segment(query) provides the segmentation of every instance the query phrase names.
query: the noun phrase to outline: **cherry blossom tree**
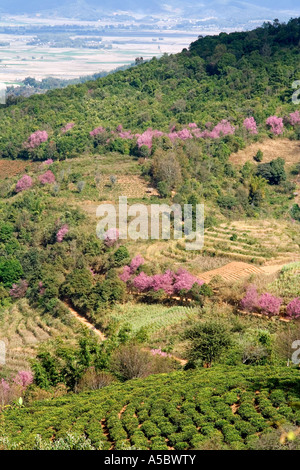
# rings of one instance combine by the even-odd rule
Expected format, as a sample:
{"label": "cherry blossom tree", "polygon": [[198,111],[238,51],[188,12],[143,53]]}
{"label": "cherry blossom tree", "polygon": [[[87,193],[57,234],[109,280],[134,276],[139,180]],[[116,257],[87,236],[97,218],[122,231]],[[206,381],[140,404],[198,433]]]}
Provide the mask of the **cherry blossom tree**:
{"label": "cherry blossom tree", "polygon": [[30,135],[25,145],[28,148],[33,149],[41,145],[42,143],[47,141],[48,139],[48,134],[46,131],[42,131],[38,130]]}
{"label": "cherry blossom tree", "polygon": [[267,118],[266,123],[271,129],[272,133],[275,135],[279,135],[283,133],[284,128],[283,119],[276,116],[269,116],[271,117]]}
{"label": "cherry blossom tree", "polygon": [[29,189],[32,185],[33,183],[32,178],[28,175],[24,175],[17,183],[15,189],[16,192],[18,193],[25,190]]}
{"label": "cherry blossom tree", "polygon": [[44,173],[44,174],[39,176],[38,178],[41,184],[45,185],[47,184],[51,184],[55,183],[55,175],[51,172],[53,171],[49,170]]}
{"label": "cherry blossom tree", "polygon": [[300,317],[300,297],[298,297],[294,299],[287,305],[286,310],[287,317],[298,318]]}
{"label": "cherry blossom tree", "polygon": [[69,231],[69,228],[67,224],[64,224],[58,231],[56,235],[56,241],[59,243],[61,243]]}
{"label": "cherry blossom tree", "polygon": [[279,313],[280,307],[282,303],[282,299],[275,296],[269,293],[263,293],[259,298],[258,302],[258,306],[263,314],[268,315],[278,315]]}
{"label": "cherry blossom tree", "polygon": [[248,117],[250,118],[246,118],[243,123],[244,128],[251,134],[253,134],[253,135],[258,133],[256,121],[255,121],[254,117]]}

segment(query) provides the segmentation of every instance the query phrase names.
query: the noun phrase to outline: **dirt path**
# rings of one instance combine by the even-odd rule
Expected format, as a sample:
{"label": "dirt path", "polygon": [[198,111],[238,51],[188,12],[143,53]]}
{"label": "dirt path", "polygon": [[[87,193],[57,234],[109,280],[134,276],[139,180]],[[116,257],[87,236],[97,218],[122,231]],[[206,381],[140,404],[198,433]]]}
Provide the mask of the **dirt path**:
{"label": "dirt path", "polygon": [[81,315],[71,307],[68,303],[64,302],[65,306],[67,307],[69,311],[72,315],[73,316],[85,326],[89,329],[93,331],[101,340],[101,341],[105,341],[106,340],[106,336],[98,329],[84,317]]}

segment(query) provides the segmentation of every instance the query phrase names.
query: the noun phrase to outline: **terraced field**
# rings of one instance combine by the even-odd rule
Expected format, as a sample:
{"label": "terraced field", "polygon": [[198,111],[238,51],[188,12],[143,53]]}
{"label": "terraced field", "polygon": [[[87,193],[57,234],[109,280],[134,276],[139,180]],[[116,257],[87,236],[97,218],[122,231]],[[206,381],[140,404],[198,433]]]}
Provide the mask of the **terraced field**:
{"label": "terraced field", "polygon": [[178,450],[199,449],[213,439],[225,448],[236,449],[252,449],[259,436],[271,430],[282,429],[300,424],[300,410],[290,405],[300,400],[299,370],[288,368],[276,368],[243,366],[239,368],[219,368],[205,369],[150,376],[146,379],[131,380],[123,384],[112,385],[101,390],[77,395],[68,395],[57,399],[35,402],[24,408],[11,408],[4,412],[0,427],[1,434],[14,441],[22,448],[31,449],[34,445],[37,433],[45,440],[54,440],[65,435],[69,432],[86,435],[98,449],[116,450],[132,448],[158,450]]}
{"label": "terraced field", "polygon": [[6,363],[1,372],[9,376],[21,370],[26,370],[30,367],[29,360],[35,356],[37,348],[40,344],[45,342],[51,339],[60,338],[65,341],[73,341],[80,330],[81,326],[76,320],[68,319],[64,322],[57,318],[45,314],[41,315],[29,307],[26,300],[22,300],[7,310],[0,312],[0,339],[5,342],[6,348]]}
{"label": "terraced field", "polygon": [[123,326],[125,324],[129,325],[134,333],[138,332],[141,328],[145,328],[147,332],[154,333],[166,327],[178,324],[188,318],[197,317],[198,309],[196,308],[178,306],[168,307],[161,305],[155,305],[127,303],[124,305],[116,305],[109,315],[110,322],[115,322]]}
{"label": "terraced field", "polygon": [[160,242],[149,244],[145,251],[145,258],[150,261],[162,264],[170,262],[176,267],[183,266],[192,270],[207,282],[217,275],[229,281],[247,277],[252,274],[269,274],[280,270],[283,265],[300,259],[300,235],[294,227],[280,224],[276,221],[262,221],[250,220],[246,222],[238,221],[227,224],[222,224],[215,228],[206,229],[204,237],[204,248],[199,252],[186,251],[183,243],[174,241]]}

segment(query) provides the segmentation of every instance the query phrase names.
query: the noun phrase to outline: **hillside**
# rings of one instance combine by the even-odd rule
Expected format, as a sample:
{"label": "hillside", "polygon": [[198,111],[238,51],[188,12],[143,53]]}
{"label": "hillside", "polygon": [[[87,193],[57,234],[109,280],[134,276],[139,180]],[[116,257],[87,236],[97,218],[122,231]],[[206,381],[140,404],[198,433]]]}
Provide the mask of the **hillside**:
{"label": "hillside", "polygon": [[[292,101],[292,83],[300,77],[298,50],[300,19],[285,24],[267,24],[253,31],[201,38],[180,54],[165,56],[95,81],[8,103],[0,111],[0,337],[8,351],[0,370],[0,448],[45,448],[68,445],[69,440],[79,439],[79,446],[109,449],[136,448],[155,450],[179,450],[209,448],[252,449],[277,445],[281,448],[298,447],[299,401],[298,370],[293,358],[293,342],[299,339],[300,298],[299,161],[300,112]],[[145,209],[142,223],[149,223],[152,204],[191,204],[194,224],[197,203],[205,204],[203,249],[187,251],[185,237],[122,239],[114,228],[99,237],[97,207],[104,203],[117,208],[120,196],[127,196],[129,205]],[[286,431],[292,431],[293,442],[283,440]],[[126,218],[132,224],[132,214]]]}
{"label": "hillside", "polygon": [[36,438],[38,433],[43,441],[61,439],[69,433],[85,434],[96,448],[108,450],[136,449],[181,450],[208,448],[243,450],[256,447],[260,436],[266,434],[270,426],[283,434],[286,428],[300,425],[300,411],[291,404],[299,401],[299,375],[297,371],[287,369],[257,368],[244,368],[236,369],[220,369],[184,372],[179,372],[168,375],[152,376],[147,379],[131,381],[124,385],[113,385],[101,391],[69,396],[42,402],[33,403],[24,409],[18,407],[8,410],[2,415],[0,423],[1,434],[10,441],[22,449],[31,449],[38,445]]}

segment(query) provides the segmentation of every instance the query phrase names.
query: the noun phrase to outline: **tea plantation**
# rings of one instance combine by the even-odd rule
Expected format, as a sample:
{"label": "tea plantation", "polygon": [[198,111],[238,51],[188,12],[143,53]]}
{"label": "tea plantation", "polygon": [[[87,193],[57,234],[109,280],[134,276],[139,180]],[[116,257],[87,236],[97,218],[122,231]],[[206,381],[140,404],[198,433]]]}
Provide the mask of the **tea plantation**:
{"label": "tea plantation", "polygon": [[14,406],[7,409],[1,416],[0,433],[21,449],[30,449],[34,448],[37,435],[46,440],[53,440],[64,436],[69,432],[87,436],[96,448],[116,450],[129,448],[159,450],[177,449],[175,450],[200,449],[207,442],[213,439],[218,439],[226,449],[251,449],[260,435],[289,426],[300,425],[300,410],[297,405],[300,397],[299,370],[288,368],[254,367],[247,366],[236,368],[215,367],[211,369],[193,370],[151,376],[146,379],[129,381],[124,384],[112,385],[101,390],[79,394],[71,394],[55,399],[34,402],[26,407]]}

